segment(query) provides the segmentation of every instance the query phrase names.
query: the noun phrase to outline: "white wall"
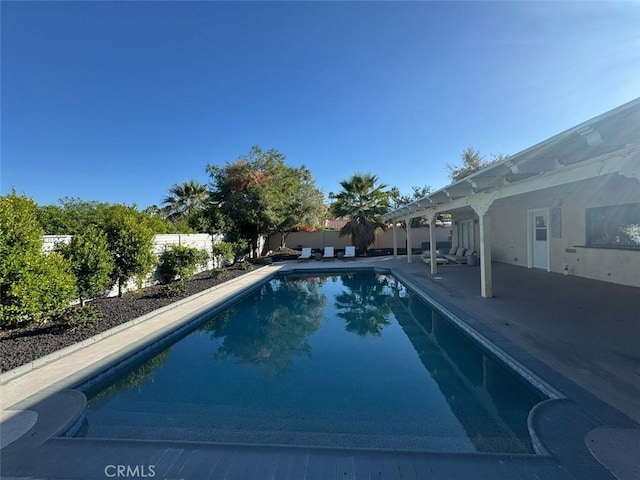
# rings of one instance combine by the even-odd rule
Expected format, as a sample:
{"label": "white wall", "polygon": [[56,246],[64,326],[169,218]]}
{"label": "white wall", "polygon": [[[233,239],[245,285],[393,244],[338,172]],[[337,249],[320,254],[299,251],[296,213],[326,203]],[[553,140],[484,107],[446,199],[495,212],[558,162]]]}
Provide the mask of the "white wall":
{"label": "white wall", "polygon": [[[154,236],[152,249],[155,255],[159,257],[169,245],[179,245],[198,248],[207,252],[210,259],[206,267],[199,266],[197,272],[214,268],[214,261],[212,258],[212,250],[213,242],[217,243],[224,238],[220,235],[212,236],[208,234],[158,234]],[[43,245],[42,249],[44,253],[48,253],[54,250],[59,243],[69,244],[73,235],[45,235],[43,238]],[[157,283],[158,273],[156,269],[142,286],[148,286]],[[135,290],[137,287],[135,279],[130,279],[123,291]],[[118,292],[116,285],[107,296],[116,296]]]}
{"label": "white wall", "polygon": [[527,267],[527,209],[548,208],[550,212],[556,212],[561,218],[561,236],[553,235],[551,225],[549,229],[550,271],[561,273],[568,264],[569,274],[599,280],[640,287],[640,251],[603,248],[586,248],[586,209],[592,207],[640,203],[640,181],[616,175],[608,176],[589,180],[496,201],[490,209],[491,220],[492,258],[496,261]]}
{"label": "white wall", "polygon": [[70,235],[43,235],[43,245],[42,249],[43,253],[49,253],[57,248],[57,245],[62,244],[69,244],[74,236]]}

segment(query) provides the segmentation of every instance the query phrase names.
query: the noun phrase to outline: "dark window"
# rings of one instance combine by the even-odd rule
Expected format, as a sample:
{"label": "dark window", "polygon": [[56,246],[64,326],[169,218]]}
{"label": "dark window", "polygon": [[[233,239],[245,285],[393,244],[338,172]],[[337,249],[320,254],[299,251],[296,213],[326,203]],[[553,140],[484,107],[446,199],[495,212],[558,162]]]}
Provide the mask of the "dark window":
{"label": "dark window", "polygon": [[587,233],[586,237],[587,246],[595,246],[640,249],[640,203],[590,208],[586,209],[586,221]]}
{"label": "dark window", "polygon": [[537,228],[536,231],[536,240],[539,241],[546,241],[547,239],[547,232],[546,228],[544,229]]}

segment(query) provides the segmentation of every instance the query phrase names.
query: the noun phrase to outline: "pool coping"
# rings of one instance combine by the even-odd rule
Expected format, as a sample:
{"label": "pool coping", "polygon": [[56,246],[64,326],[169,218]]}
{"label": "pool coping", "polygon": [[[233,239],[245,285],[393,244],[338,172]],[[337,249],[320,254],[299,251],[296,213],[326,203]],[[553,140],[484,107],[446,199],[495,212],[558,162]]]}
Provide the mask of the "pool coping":
{"label": "pool coping", "polygon": [[[282,269],[278,267],[284,266],[276,264],[258,269],[267,274],[249,286],[240,290],[233,295],[229,297],[221,299],[219,304],[215,308],[225,308],[222,306],[236,301],[239,295],[247,294],[251,291],[278,274],[299,273],[313,272],[314,273],[340,273],[349,270],[370,270],[372,269],[381,273],[389,273],[397,277],[429,303],[436,302],[437,306],[447,312],[450,310],[447,306],[442,305],[433,298],[424,293],[421,287],[415,285],[401,273],[388,266],[376,266],[369,264],[360,264],[351,262],[343,267],[315,268],[308,266],[287,265],[290,268]],[[168,306],[159,310],[133,320],[125,327],[116,327],[115,331],[108,334],[100,334],[98,339],[91,341],[85,341],[85,344],[76,346],[73,350],[55,352],[51,358],[44,362],[44,360],[19,374],[13,373],[11,377],[3,377],[3,387],[22,377],[30,372],[35,371],[44,366],[59,359],[67,356],[74,352],[82,350],[87,346],[93,345],[96,342],[112,336],[121,331],[125,331],[134,326],[156,316],[171,310],[181,305],[190,303],[193,300],[215,290],[219,290],[222,285],[220,285]],[[201,311],[196,311],[190,315],[182,317],[171,325],[162,330],[158,330],[152,338],[146,337],[138,342],[134,342],[127,347],[127,352],[135,351],[139,350],[141,346],[140,342],[146,343],[148,349],[169,330],[177,332],[177,328],[187,328],[204,313]],[[46,397],[62,391],[70,385],[77,385],[82,378],[87,379],[95,376],[96,371],[86,371],[71,377],[67,377],[65,382],[57,384],[57,388],[55,392],[50,389],[46,389],[24,404],[25,398],[20,403],[20,407],[27,408]],[[548,459],[554,458],[563,453],[556,448],[550,453],[543,446],[544,452],[542,455],[525,455],[525,457],[537,458],[542,456]],[[592,457],[586,457],[581,455],[581,464],[592,463],[589,467],[591,472],[597,471],[598,462]],[[116,358],[110,358],[105,366],[96,369],[104,372],[105,368],[110,368],[117,363],[125,356],[121,354]],[[513,458],[514,454],[461,454],[476,456],[493,455],[502,458]],[[531,427],[535,433],[540,427],[539,423],[544,421],[544,419],[531,420]],[[540,442],[540,445],[545,445],[548,440],[548,435],[544,434],[542,439],[538,439],[537,434],[534,442]],[[517,364],[521,364],[529,370],[527,366],[520,360],[513,358]],[[564,400],[565,405],[567,401],[571,402],[560,394],[557,400]],[[314,447],[295,447],[313,451]],[[240,277],[224,284],[234,283],[243,277]],[[424,455],[448,455],[427,452]],[[14,402],[9,408],[5,407],[5,410],[11,410],[11,406],[19,406]],[[510,358],[514,357],[511,352],[504,352]],[[271,446],[252,446],[256,448],[268,448]],[[450,313],[455,318],[459,317],[454,313]],[[16,443],[18,444],[23,443],[19,439]],[[350,449],[340,449],[340,451],[347,451]],[[551,407],[544,407],[543,410],[547,410]],[[483,336],[483,332],[479,332],[479,336]],[[51,440],[49,436],[46,441]],[[378,449],[373,452],[380,452]],[[208,312],[211,307],[207,307]],[[464,323],[464,319],[459,320]],[[595,422],[596,425],[601,422]],[[588,419],[593,422],[592,418]],[[5,372],[8,374],[12,372]],[[490,342],[490,340],[484,340]]]}

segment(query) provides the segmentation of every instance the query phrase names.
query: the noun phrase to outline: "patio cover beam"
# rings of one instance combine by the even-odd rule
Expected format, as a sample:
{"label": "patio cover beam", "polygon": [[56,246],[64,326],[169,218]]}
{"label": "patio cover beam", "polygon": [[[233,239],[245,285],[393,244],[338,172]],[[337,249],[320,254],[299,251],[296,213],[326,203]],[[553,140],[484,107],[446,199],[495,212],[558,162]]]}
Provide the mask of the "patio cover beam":
{"label": "patio cover beam", "polygon": [[[437,204],[437,212],[444,213],[461,208],[470,206],[475,196],[490,192],[497,192],[497,198],[505,198],[585,180],[610,174],[620,174],[632,178],[638,178],[638,158],[640,154],[640,145],[633,145],[613,154],[607,154],[588,161],[566,166],[560,166],[555,170],[502,185],[489,190],[479,192]],[[406,218],[408,211],[400,209],[383,215],[385,219]],[[423,208],[410,212],[411,217],[426,216],[431,209]],[[429,195],[433,198],[436,194],[442,196],[442,191]]]}
{"label": "patio cover beam", "polygon": [[[480,239],[481,291],[483,297],[492,297],[491,260],[491,238],[489,209],[494,200],[507,198],[606,176],[618,175],[640,181],[640,144],[638,137],[640,114],[640,97],[546,140],[506,159],[436,191],[410,204],[414,208],[396,210],[382,216],[387,221],[404,217],[409,225],[412,217],[423,216],[430,217],[434,212],[445,213],[468,207],[473,208],[479,219]],[[408,232],[408,262],[411,262],[411,251],[410,232]],[[437,271],[432,243],[432,273]]]}

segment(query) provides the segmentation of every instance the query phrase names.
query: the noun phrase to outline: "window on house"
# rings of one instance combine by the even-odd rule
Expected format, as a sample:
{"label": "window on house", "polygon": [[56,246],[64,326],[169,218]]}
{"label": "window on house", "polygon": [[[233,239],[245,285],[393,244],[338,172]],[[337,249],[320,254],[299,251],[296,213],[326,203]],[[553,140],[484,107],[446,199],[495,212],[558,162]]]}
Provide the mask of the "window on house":
{"label": "window on house", "polygon": [[640,249],[640,203],[590,208],[586,209],[586,238],[587,246]]}

